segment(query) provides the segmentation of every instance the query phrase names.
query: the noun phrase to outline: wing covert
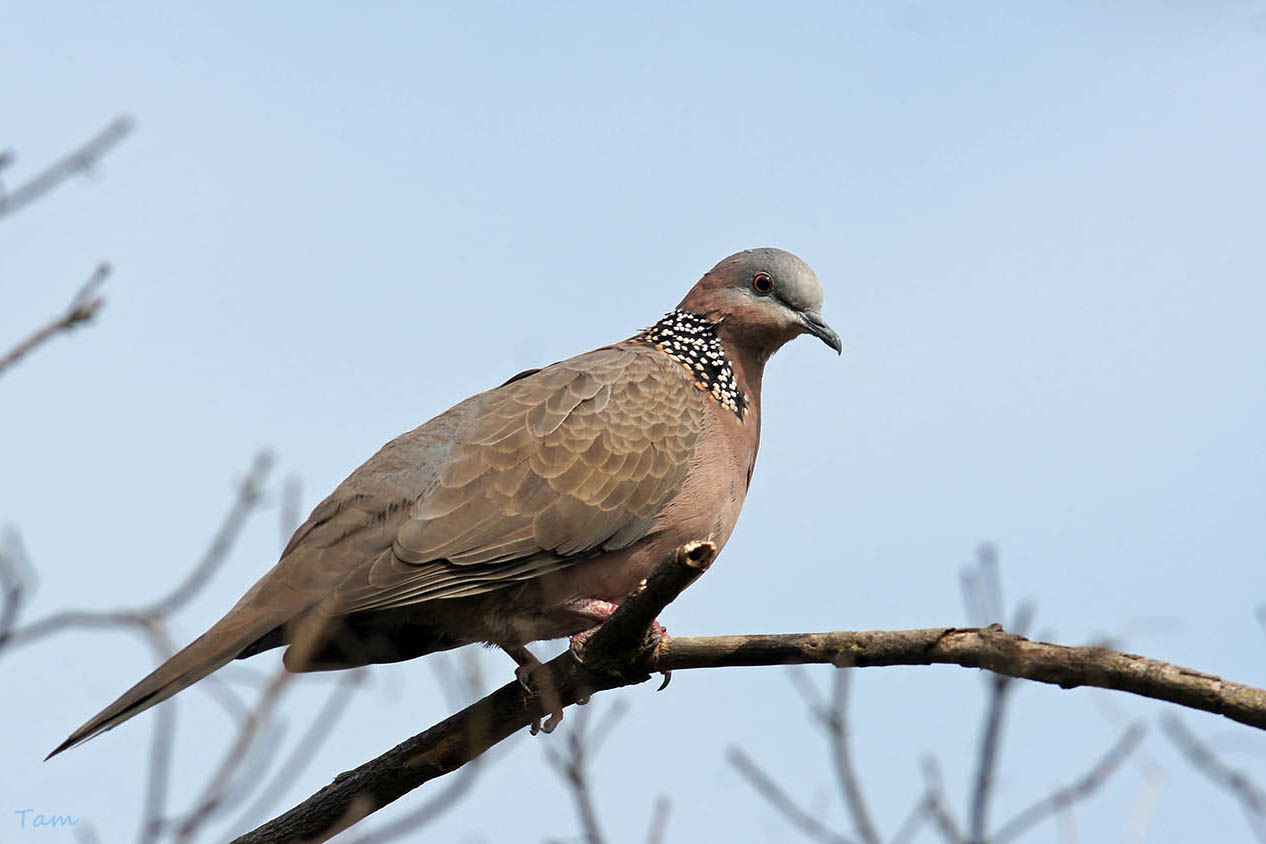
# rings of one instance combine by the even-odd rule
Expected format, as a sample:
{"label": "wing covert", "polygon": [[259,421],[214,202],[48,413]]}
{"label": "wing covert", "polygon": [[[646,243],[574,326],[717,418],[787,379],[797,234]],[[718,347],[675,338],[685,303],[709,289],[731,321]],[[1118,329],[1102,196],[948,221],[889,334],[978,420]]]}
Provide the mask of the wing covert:
{"label": "wing covert", "polygon": [[604,348],[546,368],[484,394],[479,407],[454,430],[452,446],[432,488],[419,497],[397,531],[392,546],[352,573],[336,590],[340,612],[355,612],[477,594],[554,571],[605,551],[627,546],[645,535],[664,506],[681,487],[701,431],[705,397],[677,364],[653,350]]}

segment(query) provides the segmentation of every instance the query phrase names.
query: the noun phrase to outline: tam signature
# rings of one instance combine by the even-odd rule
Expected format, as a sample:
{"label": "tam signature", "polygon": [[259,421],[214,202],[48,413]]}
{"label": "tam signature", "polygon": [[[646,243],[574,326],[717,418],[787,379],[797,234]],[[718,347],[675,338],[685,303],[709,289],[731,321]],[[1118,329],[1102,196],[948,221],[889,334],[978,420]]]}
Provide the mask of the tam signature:
{"label": "tam signature", "polygon": [[79,823],[79,818],[68,815],[48,814],[39,813],[32,809],[23,809],[21,810],[14,810],[14,814],[19,815],[19,828],[56,828],[73,826]]}

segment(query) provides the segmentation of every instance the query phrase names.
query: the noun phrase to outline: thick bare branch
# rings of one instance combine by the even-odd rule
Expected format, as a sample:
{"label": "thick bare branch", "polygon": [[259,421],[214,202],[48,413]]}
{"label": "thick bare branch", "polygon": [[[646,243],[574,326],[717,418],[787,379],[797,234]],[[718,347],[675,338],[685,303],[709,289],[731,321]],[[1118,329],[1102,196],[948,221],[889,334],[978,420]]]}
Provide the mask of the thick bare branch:
{"label": "thick bare branch", "polygon": [[[1266,692],[1174,665],[1098,647],[1070,647],[1030,641],[995,627],[983,629],[938,628],[922,630],[681,638],[666,638],[647,655],[642,631],[627,623],[617,628],[630,638],[618,639],[607,628],[628,606],[639,618],[653,618],[660,610],[634,609],[642,597],[662,591],[655,582],[684,586],[699,573],[681,561],[660,566],[647,588],[636,594],[588,641],[585,651],[602,670],[595,670],[568,651],[545,665],[563,706],[569,706],[592,693],[645,681],[651,672],[699,668],[820,663],[838,664],[843,657],[855,666],[950,664],[978,667],[1067,688],[1084,685],[1120,690],[1224,715],[1251,726],[1266,728]],[[282,816],[237,839],[237,844],[310,840],[323,841],[427,781],[449,773],[545,714],[539,698],[526,696],[516,680],[354,771],[341,774],[328,786]],[[633,654],[636,661],[622,665],[609,655],[621,652]]]}
{"label": "thick bare branch", "polygon": [[1075,647],[1032,641],[994,626],[987,628],[934,628],[917,630],[733,636],[664,639],[652,664],[655,670],[821,663],[838,665],[843,658],[854,667],[948,664],[987,669],[996,673],[1069,688],[1089,686],[1127,692],[1217,714],[1259,729],[1266,729],[1266,691],[1195,670],[1136,655],[1099,647]]}
{"label": "thick bare branch", "polygon": [[[426,782],[460,768],[506,738],[548,714],[540,696],[527,695],[517,679],[356,770],[340,774],[330,785],[274,820],[235,840],[239,844],[254,842],[324,841]],[[632,594],[586,642],[579,654],[567,651],[540,668],[551,680],[552,697],[564,707],[588,698],[592,693],[649,680],[658,648],[648,632],[656,615],[710,565],[717,549],[711,542],[693,542],[681,547],[656,570],[640,590]]]}
{"label": "thick bare branch", "polygon": [[[1084,685],[1121,690],[1223,715],[1246,724],[1266,729],[1266,692],[1174,665],[1098,647],[1070,647],[1031,641],[994,627],[982,629],[938,628],[924,630],[683,638],[665,638],[648,651],[645,625],[712,561],[713,545],[697,542],[682,549],[658,568],[646,586],[627,600],[608,622],[594,632],[584,647],[583,662],[569,650],[544,666],[562,705],[569,706],[592,693],[645,681],[651,672],[698,668],[844,662],[853,666],[959,664],[1069,688]],[[516,680],[354,771],[339,775],[334,782],[283,815],[236,840],[238,844],[308,840],[323,841],[427,781],[455,770],[545,714],[539,697],[527,697]]]}

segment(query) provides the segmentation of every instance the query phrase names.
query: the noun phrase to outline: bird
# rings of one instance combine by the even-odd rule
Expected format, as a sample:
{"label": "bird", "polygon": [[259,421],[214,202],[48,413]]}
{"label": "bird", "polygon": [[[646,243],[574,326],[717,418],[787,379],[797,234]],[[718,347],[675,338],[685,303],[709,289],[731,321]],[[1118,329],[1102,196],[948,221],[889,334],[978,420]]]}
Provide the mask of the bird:
{"label": "bird", "polygon": [[814,271],[799,257],[774,247],[743,250],[720,261],[691,288],[675,309],[631,338],[516,376],[495,388],[476,394],[385,445],[318,504],[289,540],[278,561],[220,620],[72,733],[48,758],[114,727],[202,679],[232,661],[284,646],[285,669],[294,672],[341,669],[406,660],[476,642],[501,647],[523,667],[537,664],[526,646],[535,641],[579,635],[601,623],[671,550],[693,539],[709,539],[721,550],[734,528],[752,478],[760,437],[762,380],[766,363],[781,346],[800,335],[811,335],[841,354],[841,339],[822,317],[823,289]]}

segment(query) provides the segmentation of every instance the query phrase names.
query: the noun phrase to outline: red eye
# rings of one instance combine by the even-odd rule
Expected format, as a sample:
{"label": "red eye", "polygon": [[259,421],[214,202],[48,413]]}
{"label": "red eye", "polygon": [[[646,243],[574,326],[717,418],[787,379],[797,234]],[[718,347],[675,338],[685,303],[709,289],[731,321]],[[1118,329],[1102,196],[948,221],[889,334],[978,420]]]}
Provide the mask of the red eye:
{"label": "red eye", "polygon": [[758,295],[764,296],[770,294],[773,289],[773,278],[767,273],[762,272],[755,275],[752,282],[753,288]]}

